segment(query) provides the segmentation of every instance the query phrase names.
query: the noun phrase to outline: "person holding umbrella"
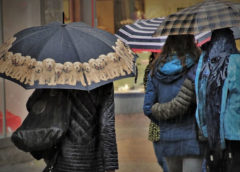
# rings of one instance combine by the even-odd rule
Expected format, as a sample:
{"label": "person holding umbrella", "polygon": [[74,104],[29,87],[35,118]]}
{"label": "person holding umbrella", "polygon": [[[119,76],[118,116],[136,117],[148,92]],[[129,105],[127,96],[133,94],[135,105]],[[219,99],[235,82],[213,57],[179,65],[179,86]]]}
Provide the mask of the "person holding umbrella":
{"label": "person holding umbrella", "polygon": [[[104,85],[90,91],[76,90],[72,89],[36,89],[27,102],[27,108],[30,112],[34,111],[35,106],[39,104],[39,100],[46,100],[41,103],[47,102],[54,96],[57,102],[60,98],[66,98],[64,103],[69,105],[63,110],[64,115],[69,117],[68,127],[65,134],[55,146],[47,150],[37,151],[32,151],[31,154],[37,159],[44,159],[47,165],[43,171],[46,172],[85,172],[89,171],[106,172],[114,172],[118,167],[118,156],[115,132],[114,96],[113,82],[108,84]],[[56,118],[55,111],[50,111],[47,106],[44,111],[48,111]],[[58,103],[53,103],[52,106],[58,106]],[[55,109],[58,107],[53,107],[51,108]],[[62,94],[65,97],[61,97]],[[66,106],[65,104],[60,106]]]}
{"label": "person holding umbrella", "polygon": [[36,89],[28,100],[27,105],[28,114],[19,128],[12,134],[11,138],[14,144],[20,149],[26,152],[30,152],[36,159],[44,159],[47,165],[44,171],[49,172],[112,172],[118,169],[118,157],[115,130],[114,97],[113,81],[119,79],[135,75],[135,54],[123,43],[113,35],[97,28],[93,28],[83,23],[79,22],[70,24],[52,23],[47,25],[28,28],[16,33],[13,38],[3,44],[0,48],[0,76],[10,80],[22,86],[27,89]]}
{"label": "person holding umbrella", "polygon": [[240,143],[239,126],[239,85],[240,81],[238,77],[240,68],[239,64],[240,54],[236,47],[234,36],[232,30],[228,28],[214,30],[212,33],[212,37],[205,50],[200,57],[196,75],[196,82],[195,80],[197,99],[198,103],[196,116],[200,129],[208,141],[208,145],[205,157],[207,161],[207,167],[210,172],[236,172],[240,170],[240,153],[239,149]]}
{"label": "person holding umbrella", "polygon": [[194,80],[196,64],[200,54],[200,50],[196,46],[193,35],[169,35],[164,46],[161,54],[155,61],[152,69],[148,77],[147,87],[145,95],[143,109],[145,114],[161,128],[159,133],[154,132],[152,136],[159,139],[153,142],[156,155],[160,162],[164,156],[167,161],[168,168],[170,172],[187,171],[201,171],[202,160],[200,146],[197,137],[196,124],[194,115],[196,106],[194,87]]}
{"label": "person holding umbrella", "polygon": [[[147,85],[148,75],[151,69],[152,63],[156,60],[160,53],[167,38],[167,36],[160,36],[154,37],[153,34],[159,26],[163,23],[164,19],[165,18],[152,18],[154,19],[150,19],[144,20],[144,19],[136,21],[135,23],[123,26],[124,27],[120,28],[116,34],[117,37],[130,46],[131,49],[136,52],[146,51],[150,51],[151,52],[151,56],[149,58],[149,63],[146,68],[145,71],[143,81],[145,92]],[[159,126],[155,122],[151,120],[151,122],[149,126],[149,132],[148,139],[153,142],[159,141],[160,134],[160,130]],[[208,31],[203,33],[197,34],[194,35],[197,46],[201,46],[204,43],[209,40],[211,36],[211,32]],[[168,169],[166,161],[164,158],[162,158],[160,154],[157,154],[158,162],[161,167],[162,167],[164,172],[168,172]]]}
{"label": "person holding umbrella", "polygon": [[[146,91],[147,86],[148,76],[151,70],[152,65],[155,59],[156,60],[158,58],[159,54],[158,52],[152,52],[150,56],[149,57],[149,64],[146,66],[144,74],[143,82],[145,91]],[[159,136],[160,130],[159,126],[155,122],[151,121],[149,125],[149,130],[148,139],[153,142],[158,141],[159,139],[158,134]],[[157,155],[159,164],[162,168],[164,172],[168,172],[168,169],[166,161],[164,158],[160,158],[160,157],[161,156]]]}
{"label": "person holding umbrella", "polygon": [[234,39],[239,38],[239,35],[233,34],[232,29],[235,33],[239,31],[240,23],[240,11],[239,7],[240,3],[235,3],[227,1],[213,0],[206,0],[202,2],[184,9],[176,13],[169,15],[158,29],[155,34],[163,36],[166,35],[193,34],[198,34],[207,31],[212,31],[211,41],[207,43],[209,44],[204,46],[204,50],[199,60],[196,74],[195,83],[197,102],[196,118],[200,129],[202,133],[208,140],[208,148],[206,152],[207,167],[210,172],[234,172],[240,170],[239,154],[239,143],[240,137],[239,132],[239,98],[239,79],[238,75],[239,65],[239,56]]}

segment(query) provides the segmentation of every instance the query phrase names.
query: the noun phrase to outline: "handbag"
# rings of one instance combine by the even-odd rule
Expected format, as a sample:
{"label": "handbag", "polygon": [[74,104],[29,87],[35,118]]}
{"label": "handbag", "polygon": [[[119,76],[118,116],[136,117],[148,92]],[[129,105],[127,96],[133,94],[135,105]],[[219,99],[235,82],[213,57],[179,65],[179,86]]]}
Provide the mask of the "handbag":
{"label": "handbag", "polygon": [[60,89],[36,89],[33,93],[28,100],[27,104],[27,108],[29,112],[27,116],[20,127],[12,134],[11,139],[14,144],[20,149],[26,152],[30,152],[43,151],[50,149],[58,144],[61,139],[65,134],[68,128],[69,124],[69,119],[71,111],[71,102],[69,98],[69,91]]}

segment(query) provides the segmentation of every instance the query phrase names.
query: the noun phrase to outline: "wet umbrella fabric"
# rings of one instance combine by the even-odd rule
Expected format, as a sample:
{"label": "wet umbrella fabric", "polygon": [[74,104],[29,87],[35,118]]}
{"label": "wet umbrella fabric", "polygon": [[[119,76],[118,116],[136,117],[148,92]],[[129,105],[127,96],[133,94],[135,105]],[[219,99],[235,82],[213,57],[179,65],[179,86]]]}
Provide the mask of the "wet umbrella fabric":
{"label": "wet umbrella fabric", "polygon": [[83,23],[79,22],[69,24],[53,23],[43,26],[32,27],[21,31],[15,34],[13,38],[4,43],[0,48],[0,75],[19,84],[27,89],[34,88],[62,88],[71,89],[90,90],[118,79],[131,76],[134,76],[135,68],[135,56],[128,46],[126,46],[112,34],[96,28],[93,28]]}
{"label": "wet umbrella fabric", "polygon": [[184,9],[176,13],[169,15],[165,20],[160,26],[154,35],[157,36],[175,35],[182,34],[196,34],[201,33],[206,31],[210,31],[222,28],[240,27],[240,14],[239,3],[235,3],[217,0],[207,0],[203,2]]}
{"label": "wet umbrella fabric", "polygon": [[[145,19],[139,20],[132,24],[126,25],[119,29],[117,33],[115,35],[125,43],[130,46],[131,49],[135,52],[147,51],[154,52],[160,52],[167,38],[167,36],[163,36],[153,37],[153,35],[157,29],[162,23],[164,20],[164,18],[155,18],[151,19]],[[210,40],[211,36],[211,32],[203,32],[205,33],[196,34],[195,37],[198,46],[200,46]]]}

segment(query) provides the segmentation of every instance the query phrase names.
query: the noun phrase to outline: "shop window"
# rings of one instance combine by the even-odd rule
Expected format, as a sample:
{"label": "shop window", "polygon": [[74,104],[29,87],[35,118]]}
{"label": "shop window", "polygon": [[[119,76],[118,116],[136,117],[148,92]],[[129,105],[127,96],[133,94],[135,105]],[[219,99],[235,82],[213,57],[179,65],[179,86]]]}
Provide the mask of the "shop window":
{"label": "shop window", "polygon": [[240,40],[236,40],[236,44],[239,51],[240,51]]}
{"label": "shop window", "polygon": [[28,112],[26,108],[26,103],[28,99],[33,91],[33,89],[29,90],[27,90],[15,83],[8,80],[5,80],[5,93],[6,99],[5,103],[6,111],[6,121],[5,128],[6,126],[5,132],[6,130],[5,136],[11,136],[12,132],[13,132],[20,126],[22,122],[25,118],[27,116]]}
{"label": "shop window", "polygon": [[[119,30],[121,27],[127,24],[130,24],[134,22],[139,19],[144,19],[144,0],[115,0],[114,3],[114,10],[115,8],[114,15],[114,23],[115,31]],[[114,82],[114,86],[116,94],[117,93],[140,92],[144,92],[143,80],[145,68],[148,63],[148,59],[150,54],[149,52],[138,53],[138,57],[136,62],[138,70],[137,73],[137,78],[131,77],[133,78],[128,78],[117,81]]]}
{"label": "shop window", "polygon": [[114,15],[115,31],[116,31],[122,27],[123,25],[130,24],[137,20],[138,19],[143,19],[144,17],[144,0],[115,0],[114,2],[114,6],[115,12],[114,10]]}
{"label": "shop window", "polygon": [[[8,136],[10,136],[12,133],[14,131],[21,125],[22,121],[22,119],[24,119],[26,114],[14,113],[13,111],[17,112],[21,112],[22,107],[19,106],[14,103],[20,99],[17,99],[21,97],[16,97],[14,96],[14,91],[11,91],[9,89],[5,89],[6,87],[5,82],[6,84],[6,80],[0,79],[0,93],[1,97],[0,102],[0,138]],[[10,95],[11,94],[13,94],[12,96],[8,97],[5,95],[9,95],[8,91],[10,91]],[[8,81],[7,84],[8,86]],[[18,107],[17,109],[15,108]]]}
{"label": "shop window", "polygon": [[137,67],[137,73],[136,77],[133,77],[124,79],[117,81],[114,82],[114,85],[115,93],[121,93],[140,92],[138,93],[144,92],[143,78],[144,78],[145,69],[148,63],[150,54],[149,52],[142,52],[144,53],[139,53],[137,54],[138,56],[136,63]]}
{"label": "shop window", "polygon": [[109,32],[113,34],[115,33],[114,22],[114,10],[117,10],[115,9],[114,8],[114,0],[96,0],[96,11],[97,27],[104,30]]}
{"label": "shop window", "polygon": [[6,134],[4,130],[5,122],[6,122],[5,120],[5,116],[3,114],[4,104],[3,100],[4,102],[2,95],[3,97],[3,90],[4,92],[3,87],[3,79],[0,79],[0,96],[1,94],[0,99],[0,138],[4,137]]}
{"label": "shop window", "polygon": [[[28,113],[26,109],[26,103],[33,90],[27,90],[15,83],[6,79],[0,78],[0,137],[8,137],[20,126],[22,122],[25,118]],[[10,38],[19,31],[28,27],[35,26],[39,26],[41,23],[41,18],[40,1],[30,1],[26,2],[18,1],[12,1],[9,4],[7,1],[3,1],[1,5],[2,13],[0,18],[3,22],[0,22],[0,33],[4,39],[1,38],[0,42],[4,42]]]}
{"label": "shop window", "polygon": [[64,23],[68,23],[81,21],[81,9],[80,9],[82,5],[81,6],[82,1],[80,0],[63,0],[64,16]]}
{"label": "shop window", "polygon": [[[91,11],[92,3],[94,3],[96,10],[94,13],[95,15],[95,23],[97,27],[113,34],[118,31],[119,28],[126,24],[130,24],[139,19],[144,19],[144,0],[96,0],[92,1],[84,0],[63,0],[64,14],[64,19],[65,23],[80,21],[85,21],[86,17],[90,18],[87,20],[93,20],[92,17],[93,12]],[[148,58],[150,53],[146,52],[144,53],[138,54],[137,63],[138,71],[138,75],[137,80],[133,77],[120,80],[114,82],[115,91],[116,93],[139,92],[144,92],[143,81],[144,71],[146,66],[148,63]],[[90,10],[86,11],[83,9],[88,8],[85,6],[86,4]]]}

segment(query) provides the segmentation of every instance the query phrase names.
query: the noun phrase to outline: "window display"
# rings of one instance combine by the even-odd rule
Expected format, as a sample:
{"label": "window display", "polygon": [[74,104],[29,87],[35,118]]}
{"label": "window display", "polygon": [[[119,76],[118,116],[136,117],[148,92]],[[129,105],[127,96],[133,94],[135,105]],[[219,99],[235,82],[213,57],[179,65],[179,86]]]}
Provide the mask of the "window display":
{"label": "window display", "polygon": [[143,80],[144,74],[145,69],[148,63],[148,60],[151,53],[149,52],[144,52],[140,53],[137,53],[138,57],[136,61],[137,68],[137,72],[136,77],[133,77],[124,79],[117,81],[114,82],[114,87],[115,93],[121,93],[136,92],[134,93],[140,92],[138,93],[144,92]]}

